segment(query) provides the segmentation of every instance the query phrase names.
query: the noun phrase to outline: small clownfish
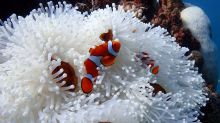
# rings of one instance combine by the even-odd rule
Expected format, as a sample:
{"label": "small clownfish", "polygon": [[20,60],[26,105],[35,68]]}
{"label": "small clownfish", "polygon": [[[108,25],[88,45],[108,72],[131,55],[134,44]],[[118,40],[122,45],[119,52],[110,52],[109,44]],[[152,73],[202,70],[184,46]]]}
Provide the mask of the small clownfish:
{"label": "small clownfish", "polygon": [[[159,72],[159,66],[157,65],[155,65],[155,60],[153,60],[153,59],[149,57],[149,54],[145,52],[141,52],[141,53],[136,54],[135,59],[137,62],[140,61],[142,62],[142,65],[140,65],[144,68],[147,68],[150,64],[150,72],[155,75],[157,75]],[[162,93],[166,93],[166,90],[160,85],[156,83],[150,83],[150,85],[154,88],[153,93],[155,96],[160,90]]]}
{"label": "small clownfish", "polygon": [[119,52],[121,45],[119,41],[117,40],[113,40],[113,37],[112,30],[110,30],[106,33],[104,33],[100,35],[100,39],[104,41],[104,43],[99,45],[94,48],[90,48],[89,53],[90,51],[90,56],[84,62],[84,64],[86,71],[87,74],[82,78],[81,83],[81,87],[83,92],[87,94],[91,92],[93,89],[93,85],[96,80],[97,75],[98,77],[99,72],[96,67],[100,67],[100,65],[106,66],[110,66],[113,64],[114,64],[118,51]]}
{"label": "small clownfish", "polygon": [[136,61],[138,61],[140,59],[143,64],[142,63],[142,67],[147,68],[149,65],[150,67],[150,72],[155,75],[159,73],[159,66],[157,65],[155,65],[155,60],[153,60],[153,59],[149,57],[149,54],[145,52],[141,52],[141,53],[136,54]]}

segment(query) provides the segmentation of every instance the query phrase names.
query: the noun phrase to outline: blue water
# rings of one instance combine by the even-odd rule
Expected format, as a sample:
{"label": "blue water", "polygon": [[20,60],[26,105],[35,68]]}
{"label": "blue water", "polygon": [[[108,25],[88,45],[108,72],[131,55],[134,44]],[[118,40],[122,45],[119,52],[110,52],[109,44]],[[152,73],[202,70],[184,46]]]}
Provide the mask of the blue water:
{"label": "blue water", "polygon": [[[219,7],[220,3],[220,0],[185,0],[183,1],[191,3],[202,8],[208,16],[211,22],[212,32],[213,40],[216,44],[218,48],[218,53],[220,50],[220,5]],[[219,80],[217,87],[217,91],[220,95],[220,82]],[[220,71],[220,54],[218,57],[218,61],[219,67],[216,69],[219,69]]]}

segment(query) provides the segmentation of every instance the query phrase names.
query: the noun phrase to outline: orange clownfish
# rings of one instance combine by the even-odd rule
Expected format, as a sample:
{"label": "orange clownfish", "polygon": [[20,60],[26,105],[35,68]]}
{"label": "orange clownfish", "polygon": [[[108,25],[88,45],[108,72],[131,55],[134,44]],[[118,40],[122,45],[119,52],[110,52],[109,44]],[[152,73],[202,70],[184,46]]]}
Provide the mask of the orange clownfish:
{"label": "orange clownfish", "polygon": [[155,61],[149,57],[149,54],[145,52],[143,52],[136,54],[136,60],[137,62],[138,60],[137,59],[140,59],[143,64],[142,63],[142,67],[147,68],[149,65],[150,67],[150,72],[155,75],[158,74],[159,70],[159,66],[157,65],[155,65]]}
{"label": "orange clownfish", "polygon": [[[135,59],[137,62],[140,61],[142,62],[142,65],[140,65],[144,68],[147,68],[150,64],[150,69],[151,73],[155,75],[158,74],[159,70],[159,66],[157,65],[155,65],[155,60],[154,60],[151,58],[150,58],[148,53],[144,52],[139,52],[141,53],[136,54]],[[160,90],[162,93],[166,93],[166,91],[160,84],[154,83],[150,83],[150,85],[154,88],[153,93],[155,96]]]}
{"label": "orange clownfish", "polygon": [[90,56],[84,62],[84,64],[86,71],[87,74],[82,78],[81,83],[81,87],[83,92],[88,94],[89,93],[93,90],[93,85],[99,72],[96,67],[100,67],[100,65],[106,66],[110,66],[113,64],[114,64],[118,51],[119,52],[121,45],[119,41],[117,40],[112,40],[113,37],[112,32],[110,29],[107,33],[105,33],[101,34],[100,39],[104,41],[104,43],[99,45],[94,48],[90,48],[89,53],[90,51]]}

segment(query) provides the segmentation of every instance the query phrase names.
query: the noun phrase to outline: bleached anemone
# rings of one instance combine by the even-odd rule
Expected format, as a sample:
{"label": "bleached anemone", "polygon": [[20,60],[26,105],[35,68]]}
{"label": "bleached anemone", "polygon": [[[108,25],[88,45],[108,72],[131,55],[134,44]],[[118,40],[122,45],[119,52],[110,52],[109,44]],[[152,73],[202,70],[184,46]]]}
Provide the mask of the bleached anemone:
{"label": "bleached anemone", "polygon": [[[94,11],[90,14],[85,13],[81,14],[78,10],[65,3],[54,6],[50,2],[46,8],[41,7],[37,10],[33,10],[26,18],[14,16],[14,15],[3,24],[0,29],[0,35],[1,53],[4,60],[0,65],[0,121],[5,123],[8,122],[15,123],[29,122],[70,123],[108,122],[118,123],[155,122],[159,123],[196,122],[200,121],[196,118],[200,113],[200,107],[205,105],[207,98],[204,89],[203,80],[194,67],[192,61],[188,61],[184,54],[188,49],[182,48],[175,43],[175,39],[169,35],[165,29],[148,24],[143,23],[134,17],[132,12],[126,12],[120,7],[108,7]],[[85,73],[84,62],[89,55],[89,49],[94,46],[102,43],[99,38],[100,34],[107,32],[110,28],[113,32],[114,39],[118,38],[122,46],[114,65],[110,67],[102,69],[94,86],[94,90],[91,94],[86,95],[80,91],[80,82]],[[79,91],[71,92],[68,89],[78,88],[76,86],[61,87],[65,83],[55,83],[69,75],[64,73],[58,78],[54,78],[53,70],[63,61],[67,62],[75,71],[78,81]],[[134,60],[135,55],[139,52],[148,52],[160,67],[159,75],[152,75],[149,71],[141,67],[141,63]],[[153,93],[154,88],[149,83],[156,83],[160,85],[165,89],[167,93]],[[64,72],[62,70],[55,73],[58,74]],[[58,60],[50,60],[54,57]]]}

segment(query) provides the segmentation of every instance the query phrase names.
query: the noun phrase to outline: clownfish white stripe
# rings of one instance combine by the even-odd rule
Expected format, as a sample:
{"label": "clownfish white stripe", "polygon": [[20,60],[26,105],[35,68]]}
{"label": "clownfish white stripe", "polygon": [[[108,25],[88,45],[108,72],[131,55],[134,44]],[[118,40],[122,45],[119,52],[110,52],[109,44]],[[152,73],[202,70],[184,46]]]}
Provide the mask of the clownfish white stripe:
{"label": "clownfish white stripe", "polygon": [[89,56],[89,59],[97,65],[95,66],[100,66],[101,64],[100,60],[101,62],[101,56]]}
{"label": "clownfish white stripe", "polygon": [[117,54],[114,50],[112,46],[112,41],[108,41],[108,51],[111,55],[116,56],[117,56]]}
{"label": "clownfish white stripe", "polygon": [[90,79],[91,82],[93,82],[93,76],[90,74],[86,74],[85,77],[89,79]]}

